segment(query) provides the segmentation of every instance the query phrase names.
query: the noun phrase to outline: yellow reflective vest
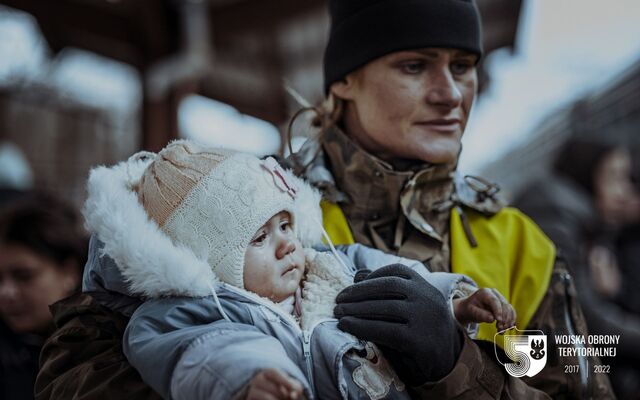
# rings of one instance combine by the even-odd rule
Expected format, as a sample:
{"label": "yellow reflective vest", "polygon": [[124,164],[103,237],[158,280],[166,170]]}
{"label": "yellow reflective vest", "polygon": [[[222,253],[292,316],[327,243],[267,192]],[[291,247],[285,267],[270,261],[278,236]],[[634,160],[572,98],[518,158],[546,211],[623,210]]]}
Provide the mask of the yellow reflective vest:
{"label": "yellow reflective vest", "polygon": [[[555,246],[539,227],[517,209],[506,207],[496,214],[488,216],[469,209],[465,210],[469,225],[477,241],[478,247],[472,247],[467,239],[460,216],[454,207],[451,212],[450,227],[451,266],[453,272],[468,275],[481,287],[497,288],[513,306],[517,313],[516,323],[518,329],[525,330],[543,298],[548,288],[556,256]],[[338,205],[323,201],[321,205],[323,213],[323,223],[326,231],[334,244],[353,244],[354,240],[346,218]],[[479,325],[478,339],[493,341],[496,330],[495,323],[488,324],[484,323]],[[500,335],[497,342],[502,345]]]}

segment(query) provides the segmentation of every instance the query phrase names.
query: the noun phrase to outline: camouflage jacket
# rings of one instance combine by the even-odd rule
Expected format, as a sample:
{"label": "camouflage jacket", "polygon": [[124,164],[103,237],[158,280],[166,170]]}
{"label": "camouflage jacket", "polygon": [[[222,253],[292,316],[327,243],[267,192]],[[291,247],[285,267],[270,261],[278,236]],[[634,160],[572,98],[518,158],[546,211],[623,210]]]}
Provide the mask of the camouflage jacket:
{"label": "camouflage jacket", "polygon": [[99,399],[135,399],[154,400],[162,398],[144,383],[136,370],[129,364],[122,351],[122,336],[129,318],[98,303],[89,293],[78,293],[51,306],[56,330],[47,340],[42,350],[40,360],[40,369],[35,386],[35,398],[39,400],[50,399],[76,399],[80,400]]}
{"label": "camouflage jacket", "polygon": [[[476,177],[460,177],[455,170],[456,165],[427,165],[409,164],[393,166],[365,152],[336,128],[327,132],[320,142],[308,141],[299,152],[288,159],[289,166],[298,174],[303,175],[321,190],[328,201],[339,204],[349,224],[356,242],[427,263],[433,271],[450,271],[449,217],[451,209],[457,206],[459,211],[474,210],[489,216],[499,212],[504,204],[496,195],[497,186]],[[435,398],[458,398],[460,387],[467,387],[469,398],[477,397],[480,392],[493,398],[530,398],[534,389],[514,383],[519,380],[506,374],[493,355],[484,356],[482,351],[464,353],[452,373],[426,394]],[[615,398],[607,376],[593,373],[593,365],[599,364],[598,358],[560,358],[551,339],[546,368],[533,379],[526,380],[527,384],[540,389],[555,398],[579,399],[594,398]],[[557,259],[547,291],[527,329],[536,329],[555,334],[587,334],[586,323],[576,297],[575,287],[564,262]],[[476,379],[472,384],[464,381],[474,378],[458,371],[491,370],[497,367],[502,371],[487,382],[481,383]],[[565,365],[580,365],[578,374],[565,374]],[[412,183],[420,179],[422,190],[413,190]],[[474,240],[472,233],[468,232],[469,240]],[[517,393],[510,391],[515,387],[519,388]],[[472,360],[471,353],[479,357]],[[465,368],[459,364],[470,363]]]}

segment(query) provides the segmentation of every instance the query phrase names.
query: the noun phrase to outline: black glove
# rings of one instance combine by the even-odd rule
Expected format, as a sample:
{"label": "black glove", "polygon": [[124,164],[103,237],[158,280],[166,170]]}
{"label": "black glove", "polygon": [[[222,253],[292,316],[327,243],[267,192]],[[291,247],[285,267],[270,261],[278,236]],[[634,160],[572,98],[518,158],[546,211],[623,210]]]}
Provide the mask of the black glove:
{"label": "black glove", "polygon": [[454,320],[447,302],[440,292],[417,273],[404,265],[396,264],[378,269],[338,294],[334,314],[339,320],[338,327],[361,339],[373,342],[378,345],[401,379],[410,386],[419,386],[425,383],[437,381],[448,374],[453,368],[461,350],[463,337]]}
{"label": "black glove", "polygon": [[368,269],[362,269],[360,270],[359,270],[355,273],[353,282],[356,283],[358,283],[367,278],[369,274],[371,274],[372,271]]}

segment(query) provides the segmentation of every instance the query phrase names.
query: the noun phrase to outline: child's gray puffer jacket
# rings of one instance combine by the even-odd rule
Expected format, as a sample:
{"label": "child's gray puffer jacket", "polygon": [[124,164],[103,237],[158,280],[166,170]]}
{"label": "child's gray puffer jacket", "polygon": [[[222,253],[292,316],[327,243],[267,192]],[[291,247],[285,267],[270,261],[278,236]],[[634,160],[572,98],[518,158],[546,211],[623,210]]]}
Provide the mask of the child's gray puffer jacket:
{"label": "child's gray puffer jacket", "polygon": [[[88,227],[104,244],[103,252],[109,255],[116,263],[89,263],[84,280],[100,281],[102,287],[117,287],[122,294],[146,301],[134,313],[125,332],[123,347],[128,359],[150,386],[166,399],[231,399],[241,393],[255,373],[267,368],[278,368],[302,383],[309,399],[409,399],[406,389],[376,346],[339,330],[333,315],[336,294],[351,283],[356,269],[374,269],[399,262],[413,268],[451,300],[459,290],[467,291],[474,284],[467,278],[457,274],[430,273],[423,264],[359,245],[343,246],[334,254],[323,248],[306,249],[307,275],[303,286],[302,316],[297,320],[268,299],[223,283],[216,279],[207,263],[185,247],[175,245],[146,215],[130,186],[146,165],[140,161],[130,161],[111,168],[98,168],[92,172],[89,182],[89,197],[84,211]],[[118,271],[91,270],[92,265],[115,265]]]}

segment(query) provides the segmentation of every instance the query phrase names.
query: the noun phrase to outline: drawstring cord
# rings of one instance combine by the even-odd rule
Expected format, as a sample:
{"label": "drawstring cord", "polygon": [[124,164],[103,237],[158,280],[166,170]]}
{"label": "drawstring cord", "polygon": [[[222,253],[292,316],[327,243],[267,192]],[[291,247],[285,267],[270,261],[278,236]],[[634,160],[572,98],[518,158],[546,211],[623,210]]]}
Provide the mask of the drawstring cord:
{"label": "drawstring cord", "polygon": [[456,209],[460,216],[463,227],[463,229],[471,247],[475,249],[478,245],[477,241],[472,231],[467,217],[462,208],[458,205]]}
{"label": "drawstring cord", "polygon": [[222,316],[226,321],[231,322],[233,322],[231,320],[225,312],[220,302],[215,290],[211,284],[212,283],[208,282],[208,285],[214,298],[214,300],[218,309],[222,315]]}
{"label": "drawstring cord", "polygon": [[337,260],[343,268],[344,272],[349,271],[349,270],[346,265],[340,257],[330,238],[328,234],[321,223],[314,218],[313,219],[314,223],[316,223],[320,228],[322,232],[323,237],[329,246],[331,250],[332,253]]}

